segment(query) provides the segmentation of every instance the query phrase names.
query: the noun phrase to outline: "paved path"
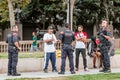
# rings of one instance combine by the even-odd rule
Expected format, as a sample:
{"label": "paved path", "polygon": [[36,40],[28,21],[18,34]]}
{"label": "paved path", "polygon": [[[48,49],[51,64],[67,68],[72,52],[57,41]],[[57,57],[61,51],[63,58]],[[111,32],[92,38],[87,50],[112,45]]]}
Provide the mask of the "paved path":
{"label": "paved path", "polygon": [[[0,80],[10,79],[19,78],[43,78],[54,77],[67,76],[71,76],[74,74],[70,74],[70,72],[68,71],[66,71],[65,75],[59,75],[59,74],[55,72],[55,73],[49,71],[48,73],[40,72],[25,72],[20,74],[22,75],[18,77],[8,76],[6,75],[8,74],[0,74]],[[76,74],[73,75],[78,75],[93,74],[97,74],[100,73],[98,69],[90,69],[89,72],[84,72],[86,71],[81,70],[77,72],[76,73]],[[112,69],[112,73],[120,73],[120,68],[118,69]]]}

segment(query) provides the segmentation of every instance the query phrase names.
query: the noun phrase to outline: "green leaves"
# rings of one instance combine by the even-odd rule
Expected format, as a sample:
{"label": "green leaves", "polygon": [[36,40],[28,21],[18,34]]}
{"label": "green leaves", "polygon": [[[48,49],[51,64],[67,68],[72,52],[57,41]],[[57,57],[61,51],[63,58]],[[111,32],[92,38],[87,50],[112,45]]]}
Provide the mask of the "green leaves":
{"label": "green leaves", "polygon": [[[109,20],[115,22],[116,18],[119,17],[120,17],[120,0],[106,0],[106,3],[105,1],[104,3],[105,0],[76,0],[75,4],[74,13],[74,17],[76,17],[74,22],[76,21],[77,26],[78,24],[82,24],[86,26],[89,26],[89,22],[90,23],[94,24],[92,25],[96,24],[96,21],[100,22],[102,19],[106,19],[108,17]],[[105,6],[106,4],[106,8]]]}

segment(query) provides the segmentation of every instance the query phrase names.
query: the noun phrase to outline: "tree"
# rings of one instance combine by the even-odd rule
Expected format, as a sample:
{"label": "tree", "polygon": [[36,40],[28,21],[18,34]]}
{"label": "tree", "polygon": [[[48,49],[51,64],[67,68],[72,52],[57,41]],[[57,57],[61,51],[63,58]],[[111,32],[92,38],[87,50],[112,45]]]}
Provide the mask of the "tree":
{"label": "tree", "polygon": [[[15,24],[14,15],[14,11],[16,7],[15,8],[16,4],[19,4],[20,8],[23,9],[24,9],[27,4],[29,4],[30,0],[1,0],[0,3],[0,28],[5,29],[6,27],[10,27],[9,24],[10,26],[9,22],[11,21],[11,23],[12,21],[11,26]],[[10,15],[9,17],[9,13],[10,11]],[[11,20],[10,21],[10,19],[11,19]]]}
{"label": "tree", "polygon": [[[22,19],[21,21],[34,23],[38,24],[36,23],[42,23],[44,28],[48,27],[47,26],[52,24],[57,25],[61,25],[64,21],[66,18],[66,13],[65,9],[66,7],[65,0],[31,0],[31,3],[28,5],[27,6],[23,11],[22,14]],[[45,24],[46,23],[48,24]]]}
{"label": "tree", "polygon": [[76,22],[76,25],[81,24],[85,26],[90,26],[90,27],[95,25],[98,26],[100,25],[98,24],[102,21],[100,20],[106,19],[109,21],[107,22],[112,21],[113,21],[114,24],[116,21],[117,20],[118,21],[120,17],[120,0],[76,0],[75,4],[74,13],[74,25]]}
{"label": "tree", "polygon": [[7,0],[8,2],[9,14],[10,21],[11,29],[12,31],[12,26],[15,25],[15,18],[13,8],[12,1],[11,0]]}

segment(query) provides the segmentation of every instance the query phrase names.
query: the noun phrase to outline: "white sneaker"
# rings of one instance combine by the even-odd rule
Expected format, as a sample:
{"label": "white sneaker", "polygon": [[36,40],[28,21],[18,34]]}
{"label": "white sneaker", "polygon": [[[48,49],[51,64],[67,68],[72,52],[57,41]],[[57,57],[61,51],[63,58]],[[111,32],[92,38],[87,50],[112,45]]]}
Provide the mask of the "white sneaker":
{"label": "white sneaker", "polygon": [[89,71],[89,69],[87,68],[85,68],[84,71]]}

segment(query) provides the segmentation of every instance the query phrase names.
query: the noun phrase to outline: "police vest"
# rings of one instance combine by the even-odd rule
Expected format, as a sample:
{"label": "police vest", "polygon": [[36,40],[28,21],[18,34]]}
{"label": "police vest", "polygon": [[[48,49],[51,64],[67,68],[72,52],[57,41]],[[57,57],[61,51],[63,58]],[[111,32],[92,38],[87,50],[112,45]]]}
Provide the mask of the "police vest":
{"label": "police vest", "polygon": [[73,40],[73,38],[74,36],[72,31],[69,30],[67,31],[68,30],[64,31],[63,39],[63,43],[66,44],[71,44]]}
{"label": "police vest", "polygon": [[[100,42],[104,45],[108,45],[108,40],[103,36],[99,36]],[[107,31],[105,30],[101,30],[100,34],[103,33],[101,34],[107,35]]]}
{"label": "police vest", "polygon": [[13,39],[13,32],[12,32],[7,35],[6,44],[7,42],[9,46],[14,46]]}

